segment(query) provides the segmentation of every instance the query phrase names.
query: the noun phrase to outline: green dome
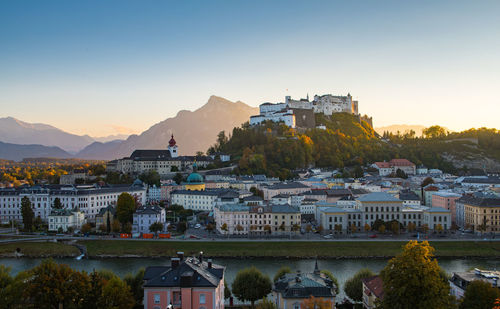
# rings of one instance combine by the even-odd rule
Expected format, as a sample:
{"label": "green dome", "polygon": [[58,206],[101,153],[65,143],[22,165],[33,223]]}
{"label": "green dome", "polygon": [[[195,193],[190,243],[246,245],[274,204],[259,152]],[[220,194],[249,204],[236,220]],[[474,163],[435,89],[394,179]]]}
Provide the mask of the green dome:
{"label": "green dome", "polygon": [[203,177],[198,173],[194,172],[190,174],[187,179],[187,182],[191,184],[192,183],[203,183]]}

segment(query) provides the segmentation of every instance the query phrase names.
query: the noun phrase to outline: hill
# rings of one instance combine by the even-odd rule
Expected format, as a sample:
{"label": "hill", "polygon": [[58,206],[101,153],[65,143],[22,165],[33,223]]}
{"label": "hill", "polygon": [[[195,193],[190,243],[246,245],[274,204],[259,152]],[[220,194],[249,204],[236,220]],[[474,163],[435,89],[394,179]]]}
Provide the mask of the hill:
{"label": "hill", "polygon": [[244,174],[265,174],[286,179],[292,176],[292,171],[313,166],[335,168],[366,166],[376,161],[389,160],[393,158],[406,158],[418,165],[422,164],[430,168],[438,168],[448,172],[467,173],[468,169],[500,170],[500,131],[493,129],[473,129],[463,132],[447,134],[445,129],[435,126],[436,131],[443,135],[435,134],[427,138],[416,137],[411,135],[387,134],[380,139],[369,124],[350,114],[338,113],[331,116],[317,115],[317,123],[325,124],[326,130],[316,128],[306,130],[289,128],[283,124],[268,122],[258,126],[250,126],[246,124],[240,128],[235,128],[230,138],[219,137],[217,143],[210,148],[209,152],[223,151],[232,155],[232,160],[240,164],[237,172]]}
{"label": "hill", "polygon": [[398,133],[403,134],[412,130],[414,131],[416,136],[422,136],[422,132],[426,127],[422,125],[410,125],[402,124],[400,125],[393,125],[378,127],[374,128],[376,132],[380,135],[384,135],[384,132],[388,132],[393,134],[397,134]]}
{"label": "hill", "polygon": [[139,135],[131,135],[124,141],[116,141],[105,143],[93,143],[75,155],[77,157],[87,159],[106,159],[110,160],[129,156],[135,149],[164,149],[167,145],[173,133],[179,146],[179,151],[181,155],[192,155],[199,151],[204,151],[213,143],[218,132],[223,131],[229,132],[235,127],[240,126],[243,122],[248,121],[250,115],[257,113],[259,109],[251,107],[240,101],[232,102],[223,98],[215,96],[211,96],[206,104],[194,111],[189,111],[183,110],[179,111],[175,117],[169,118],[154,125]]}
{"label": "hill", "polygon": [[0,142],[0,158],[3,159],[19,161],[25,158],[43,157],[60,158],[71,158],[72,155],[58,147],[53,146],[51,147],[40,145],[33,144],[31,145],[22,145]]}

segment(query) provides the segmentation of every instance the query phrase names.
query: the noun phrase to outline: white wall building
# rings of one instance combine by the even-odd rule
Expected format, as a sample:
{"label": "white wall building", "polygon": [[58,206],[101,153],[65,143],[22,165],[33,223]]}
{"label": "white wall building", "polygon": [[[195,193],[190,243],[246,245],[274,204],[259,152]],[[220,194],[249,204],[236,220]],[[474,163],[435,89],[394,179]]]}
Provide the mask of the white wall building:
{"label": "white wall building", "polygon": [[49,214],[48,219],[48,231],[58,231],[60,228],[63,232],[67,232],[68,228],[72,227],[75,230],[79,230],[85,222],[84,214],[81,212],[76,210],[62,209],[55,209]]}
{"label": "white wall building", "polygon": [[166,216],[165,209],[161,207],[154,205],[143,205],[137,209],[133,215],[133,219],[132,232],[135,233],[151,233],[150,229],[149,229],[152,224],[158,222],[164,224],[164,230],[166,230]]}

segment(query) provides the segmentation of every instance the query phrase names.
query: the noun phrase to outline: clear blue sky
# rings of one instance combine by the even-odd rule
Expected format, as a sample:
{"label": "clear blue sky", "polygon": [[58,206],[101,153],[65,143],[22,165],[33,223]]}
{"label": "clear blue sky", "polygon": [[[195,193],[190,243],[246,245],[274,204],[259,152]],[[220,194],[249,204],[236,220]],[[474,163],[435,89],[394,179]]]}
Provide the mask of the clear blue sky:
{"label": "clear blue sky", "polygon": [[78,134],[104,135],[120,132],[140,132],[157,122],[173,116],[181,109],[193,110],[204,104],[211,94],[234,100],[239,100],[254,106],[266,101],[282,101],[287,94],[293,97],[325,93],[342,94],[349,92],[359,101],[360,111],[372,115],[376,126],[395,124],[440,124],[454,130],[483,126],[500,128],[500,1],[179,1],[0,1],[0,117],[13,116],[25,121],[47,123]]}

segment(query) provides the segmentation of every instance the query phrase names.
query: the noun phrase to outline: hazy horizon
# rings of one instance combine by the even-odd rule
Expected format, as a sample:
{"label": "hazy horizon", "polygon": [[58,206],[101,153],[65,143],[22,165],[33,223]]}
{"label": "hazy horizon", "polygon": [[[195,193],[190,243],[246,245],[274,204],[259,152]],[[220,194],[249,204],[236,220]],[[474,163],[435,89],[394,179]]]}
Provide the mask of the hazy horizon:
{"label": "hazy horizon", "polygon": [[269,1],[241,2],[227,1],[175,3],[168,2],[100,1],[75,2],[57,1],[0,2],[0,117],[12,116],[26,122],[49,124],[71,133],[95,136],[140,133],[156,123],[176,115],[179,110],[194,110],[204,105],[212,94],[233,101],[241,101],[255,107],[264,102],[281,102],[287,94],[295,98],[328,93],[346,95],[349,91],[359,103],[359,112],[373,116],[375,127],[407,123],[427,126],[438,124],[455,131],[476,127],[499,127],[500,102],[496,91],[500,82],[500,18],[500,1],[438,1],[403,2],[397,1],[311,2]]}

